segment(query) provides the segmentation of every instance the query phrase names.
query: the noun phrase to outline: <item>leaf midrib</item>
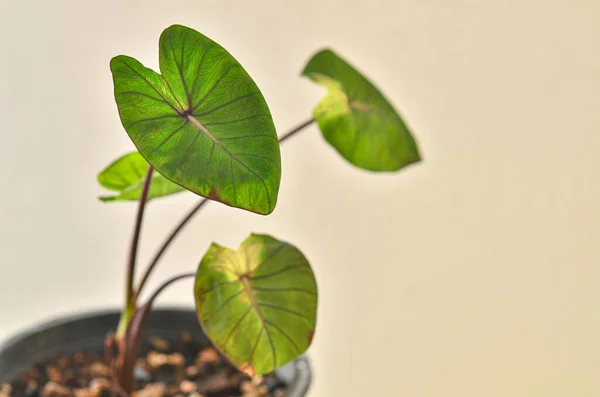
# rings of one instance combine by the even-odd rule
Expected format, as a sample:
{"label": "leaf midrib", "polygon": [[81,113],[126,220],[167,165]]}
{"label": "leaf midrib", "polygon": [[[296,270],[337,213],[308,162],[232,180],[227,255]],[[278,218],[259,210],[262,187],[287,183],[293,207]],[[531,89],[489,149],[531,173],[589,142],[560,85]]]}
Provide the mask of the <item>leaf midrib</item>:
{"label": "leaf midrib", "polygon": [[[230,158],[230,159],[234,160],[249,172],[261,181],[265,189],[265,192],[268,203],[268,207],[271,208],[271,199],[268,188],[266,182],[262,177],[249,167],[243,162],[214,136],[213,134],[192,115],[186,115],[186,120],[190,122],[196,128],[203,133],[225,152]],[[232,184],[235,185],[235,180],[232,180]],[[233,174],[233,166],[232,169],[232,176]]]}
{"label": "leaf midrib", "polygon": [[273,341],[271,333],[267,327],[268,323],[264,315],[253,291],[254,291],[251,283],[251,279],[246,275],[239,277],[242,284],[244,291],[248,297],[252,306],[256,312],[261,322],[263,328],[266,333],[268,339],[271,346],[272,353],[274,362],[272,366],[277,367],[277,361],[276,352]]}
{"label": "leaf midrib", "polygon": [[350,99],[348,99],[348,106],[350,110],[355,111],[374,114],[386,118],[390,120],[393,118],[393,114],[378,105],[374,104],[370,104]]}

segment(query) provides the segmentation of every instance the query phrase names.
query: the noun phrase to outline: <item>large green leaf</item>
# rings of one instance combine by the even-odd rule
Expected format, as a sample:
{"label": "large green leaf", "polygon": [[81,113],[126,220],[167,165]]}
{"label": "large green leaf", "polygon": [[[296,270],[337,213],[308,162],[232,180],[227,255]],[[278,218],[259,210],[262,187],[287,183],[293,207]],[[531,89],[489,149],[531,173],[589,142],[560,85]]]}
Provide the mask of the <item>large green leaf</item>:
{"label": "large green leaf", "polygon": [[260,214],[270,214],[276,206],[281,174],[280,150],[276,132],[268,106],[254,81],[236,60],[221,46],[198,32],[175,24],[161,34],[159,45],[160,74],[148,69],[132,57],[118,56],[111,60],[115,96],[122,124],[140,153],[155,169],[168,179],[199,195]]}
{"label": "large green leaf", "polygon": [[298,357],[310,346],[315,328],[318,296],[315,278],[308,261],[298,249],[291,245],[266,235],[251,234],[236,251],[213,244],[199,265],[195,285],[196,306],[203,329],[212,342],[237,366],[250,375],[267,373]]}
{"label": "large green leaf", "polygon": [[[103,201],[123,201],[121,200],[135,201],[139,200],[148,168],[149,164],[136,150],[120,157],[98,174],[97,178],[100,185],[107,189],[118,192],[118,194],[98,197]],[[155,171],[152,175],[152,180],[148,196],[147,201],[160,197],[169,195],[185,191],[182,187],[168,180]]]}
{"label": "large green leaf", "polygon": [[380,91],[365,77],[343,59],[330,50],[326,49],[314,54],[301,74],[329,90],[327,94],[314,110],[314,116],[326,140],[349,162],[359,167],[373,171],[395,171],[420,160],[419,152],[415,141],[404,121]]}

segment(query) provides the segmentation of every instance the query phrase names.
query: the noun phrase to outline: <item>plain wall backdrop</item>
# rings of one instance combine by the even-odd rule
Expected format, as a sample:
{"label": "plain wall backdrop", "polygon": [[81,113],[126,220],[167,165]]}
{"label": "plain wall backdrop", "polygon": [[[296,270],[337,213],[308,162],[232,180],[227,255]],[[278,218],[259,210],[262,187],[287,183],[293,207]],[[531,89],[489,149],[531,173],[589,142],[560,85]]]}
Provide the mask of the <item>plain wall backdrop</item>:
{"label": "plain wall backdrop", "polygon": [[[102,204],[96,197],[103,192],[95,180],[98,170],[134,147],[119,122],[108,61],[123,53],[157,69],[159,34],[173,23],[197,29],[228,49],[252,75],[266,97],[280,134],[308,117],[324,90],[298,75],[309,57],[324,46],[333,48],[371,78],[402,113],[415,134],[425,160],[396,174],[374,175],[349,166],[323,139],[315,126],[282,146],[283,176],[278,208],[267,218],[211,203],[173,246],[152,280],[152,286],[169,275],[194,269],[211,241],[235,247],[251,232],[269,233],[298,245],[311,260],[318,278],[321,296],[315,345],[310,349],[315,375],[310,397],[353,396],[469,397],[541,396],[600,396],[600,187],[599,181],[600,158],[600,3],[592,0],[366,0],[244,1],[236,0],[152,1],[148,0],[50,1],[0,0],[0,339],[54,316],[120,305],[123,291],[124,267],[135,210],[134,203]],[[144,264],[168,230],[198,199],[186,194],[150,203],[143,232],[140,263]],[[193,304],[191,280],[170,288],[159,304]]]}

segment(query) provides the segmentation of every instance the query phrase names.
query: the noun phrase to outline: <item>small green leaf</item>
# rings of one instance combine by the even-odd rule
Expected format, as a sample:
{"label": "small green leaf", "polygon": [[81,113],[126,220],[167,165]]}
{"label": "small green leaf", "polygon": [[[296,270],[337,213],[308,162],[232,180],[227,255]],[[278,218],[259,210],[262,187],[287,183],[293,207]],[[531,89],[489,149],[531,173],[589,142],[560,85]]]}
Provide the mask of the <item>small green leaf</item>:
{"label": "small green leaf", "polygon": [[[109,190],[117,191],[119,194],[109,196],[102,196],[98,198],[103,201],[120,201],[124,200],[135,201],[139,200],[143,186],[145,176],[149,165],[143,157],[136,151],[134,151],[123,156],[113,162],[99,174],[97,178],[100,185]],[[148,195],[148,202],[152,199],[185,191],[182,187],[171,182],[155,171],[152,175],[152,181]]]}
{"label": "small green leaf", "polygon": [[326,49],[314,54],[301,74],[327,89],[328,93],[314,109],[314,116],[326,140],[349,162],[359,167],[373,171],[395,171],[420,160],[419,152],[413,136],[400,116],[380,91],[365,77],[339,56],[330,50]]}
{"label": "small green leaf", "polygon": [[270,214],[276,206],[281,174],[280,150],[277,135],[268,106],[255,82],[235,59],[221,46],[198,32],[175,24],[164,31],[159,39],[159,60],[161,75],[147,68],[131,57],[117,56],[111,61],[116,101],[122,123],[139,152],[159,173],[175,183],[199,195],[233,206],[261,214]]}
{"label": "small green leaf", "polygon": [[268,373],[301,355],[311,344],[315,328],[318,296],[316,281],[309,263],[302,253],[293,246],[266,235],[251,234],[236,251],[213,244],[199,265],[195,283],[196,306],[202,327],[215,346],[239,368],[251,375]]}

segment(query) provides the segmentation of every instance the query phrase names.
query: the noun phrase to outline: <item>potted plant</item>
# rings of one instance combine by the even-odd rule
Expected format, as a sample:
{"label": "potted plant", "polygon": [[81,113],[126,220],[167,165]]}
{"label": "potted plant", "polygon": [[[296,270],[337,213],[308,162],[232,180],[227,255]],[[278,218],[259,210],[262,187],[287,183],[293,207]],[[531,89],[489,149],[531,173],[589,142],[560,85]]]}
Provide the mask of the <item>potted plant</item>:
{"label": "potted plant", "polygon": [[[194,273],[177,275],[166,281],[142,303],[139,296],[164,252],[193,216],[212,201],[261,215],[270,215],[276,207],[281,176],[280,144],[315,123],[328,143],[350,164],[370,172],[395,172],[421,159],[413,136],[396,110],[371,82],[346,61],[327,48],[316,53],[305,66],[301,75],[324,87],[328,92],[314,109],[312,117],[278,138],[267,102],[250,76],[227,50],[197,31],[175,24],[162,32],[159,42],[160,75],[129,56],[116,56],[110,63],[118,112],[122,123],[136,149],[113,162],[97,176],[100,185],[114,193],[100,198],[103,202],[137,201],[137,215],[127,263],[123,309],[57,320],[17,336],[0,349],[0,396],[91,397],[115,395],[149,397],[176,396],[305,396],[311,376],[304,354],[311,344],[315,333],[318,297],[317,283],[306,255],[291,243],[263,233],[252,233],[235,250],[213,243],[200,259]],[[198,203],[175,227],[136,283],[137,252],[144,213],[149,201],[186,191],[202,197]],[[155,298],[175,281],[193,276],[195,309],[151,309]]]}

